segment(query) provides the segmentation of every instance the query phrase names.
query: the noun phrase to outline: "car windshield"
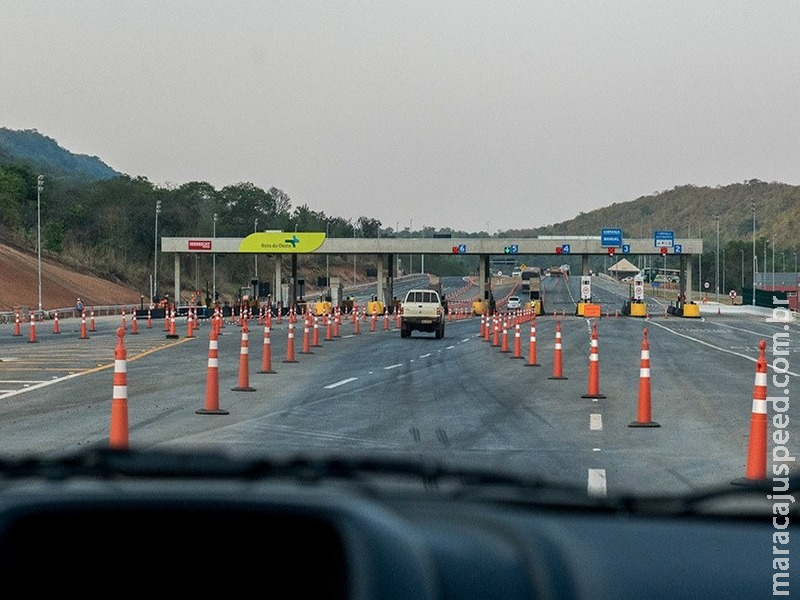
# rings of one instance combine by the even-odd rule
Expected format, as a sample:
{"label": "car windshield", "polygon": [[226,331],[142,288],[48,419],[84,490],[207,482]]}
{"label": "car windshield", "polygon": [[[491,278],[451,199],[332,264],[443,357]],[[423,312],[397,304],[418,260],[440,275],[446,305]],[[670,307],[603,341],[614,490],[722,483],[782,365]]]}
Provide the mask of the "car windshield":
{"label": "car windshield", "polygon": [[14,3],[0,23],[0,50],[4,56],[0,148],[0,457],[62,457],[91,448],[218,452],[244,458],[301,456],[399,460],[568,484],[594,497],[688,494],[737,482],[775,485],[796,472],[800,338],[797,316],[800,201],[797,107],[800,8],[793,4],[589,3],[304,3],[228,5],[209,3]]}

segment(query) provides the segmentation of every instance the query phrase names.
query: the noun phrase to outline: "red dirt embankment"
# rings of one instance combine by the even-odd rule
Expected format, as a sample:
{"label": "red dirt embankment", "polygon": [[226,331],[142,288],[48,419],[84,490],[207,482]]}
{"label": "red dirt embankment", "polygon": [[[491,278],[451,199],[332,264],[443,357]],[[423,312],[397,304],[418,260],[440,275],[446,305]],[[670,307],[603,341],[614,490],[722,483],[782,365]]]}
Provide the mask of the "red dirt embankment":
{"label": "red dirt embankment", "polygon": [[[42,309],[49,310],[74,307],[79,296],[83,301],[85,306],[121,305],[125,304],[138,305],[142,295],[136,290],[85,274],[75,272],[42,258]],[[0,244],[0,311],[11,311],[18,307],[26,306],[31,309],[38,308],[38,259],[35,253],[22,252],[4,244]]]}

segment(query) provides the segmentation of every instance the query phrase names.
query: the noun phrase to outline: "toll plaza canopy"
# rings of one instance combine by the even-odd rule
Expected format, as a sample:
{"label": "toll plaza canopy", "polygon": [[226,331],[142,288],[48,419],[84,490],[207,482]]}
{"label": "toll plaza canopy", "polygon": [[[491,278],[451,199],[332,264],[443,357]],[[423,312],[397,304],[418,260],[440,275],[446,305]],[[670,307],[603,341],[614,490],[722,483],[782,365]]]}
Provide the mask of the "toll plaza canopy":
{"label": "toll plaza canopy", "polygon": [[[481,257],[479,264],[479,278],[482,295],[490,277],[489,258],[496,255],[578,255],[582,257],[582,273],[589,275],[588,256],[593,255],[679,255],[680,269],[686,275],[680,278],[682,293],[691,294],[690,276],[691,270],[686,268],[688,258],[695,254],[702,254],[703,240],[695,238],[670,240],[670,246],[657,245],[658,239],[620,239],[617,246],[604,245],[600,236],[551,236],[532,238],[505,238],[487,237],[465,238],[398,238],[394,237],[372,238],[328,238],[324,232],[284,232],[266,231],[252,233],[243,238],[217,237],[161,237],[161,252],[175,254],[175,298],[180,296],[180,254],[250,254],[277,255],[286,254],[292,256],[292,281],[296,281],[296,255],[301,254],[345,254],[378,256],[378,297],[383,300],[385,292],[382,283],[387,275],[390,287],[394,276],[394,255],[409,254],[434,254],[477,255]],[[276,270],[280,269],[281,261],[276,261]],[[281,281],[278,270],[275,281]]]}

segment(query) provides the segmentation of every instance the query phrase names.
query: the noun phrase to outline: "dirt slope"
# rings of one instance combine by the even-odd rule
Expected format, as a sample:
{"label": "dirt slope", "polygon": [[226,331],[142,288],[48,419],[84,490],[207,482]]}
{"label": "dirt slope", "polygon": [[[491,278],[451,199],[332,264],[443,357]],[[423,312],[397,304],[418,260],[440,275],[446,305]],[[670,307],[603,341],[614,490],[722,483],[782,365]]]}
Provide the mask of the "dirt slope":
{"label": "dirt slope", "polygon": [[[84,301],[85,306],[95,306],[129,304],[139,304],[141,295],[139,291],[88,275],[74,272],[68,269],[50,262],[42,257],[42,302],[44,310],[60,309],[75,306],[78,296]],[[10,311],[18,307],[25,306],[35,309],[38,305],[38,261],[36,253],[24,253],[4,244],[0,243],[0,311]]]}

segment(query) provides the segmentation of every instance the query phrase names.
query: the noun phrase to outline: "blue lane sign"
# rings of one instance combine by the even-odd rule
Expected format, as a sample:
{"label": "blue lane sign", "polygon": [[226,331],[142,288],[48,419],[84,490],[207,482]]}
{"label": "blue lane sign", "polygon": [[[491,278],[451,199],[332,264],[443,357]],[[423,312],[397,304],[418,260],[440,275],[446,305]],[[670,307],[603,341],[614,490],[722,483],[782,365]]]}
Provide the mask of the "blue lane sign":
{"label": "blue lane sign", "polygon": [[676,254],[681,254],[682,252],[682,244],[674,244],[673,248],[673,252]]}
{"label": "blue lane sign", "polygon": [[561,248],[562,254],[568,254],[571,252],[571,248],[570,244],[562,244]]}
{"label": "blue lane sign", "polygon": [[467,249],[467,248],[466,244],[459,244],[458,247],[458,252],[461,254],[466,253]]}
{"label": "blue lane sign", "polygon": [[622,245],[622,230],[619,228],[606,228],[601,230],[601,247],[618,247]]}
{"label": "blue lane sign", "polygon": [[673,247],[674,243],[674,231],[655,231],[654,236],[654,247]]}
{"label": "blue lane sign", "polygon": [[628,244],[623,244],[622,247],[622,252],[625,254],[629,254],[630,252],[630,245]]}

